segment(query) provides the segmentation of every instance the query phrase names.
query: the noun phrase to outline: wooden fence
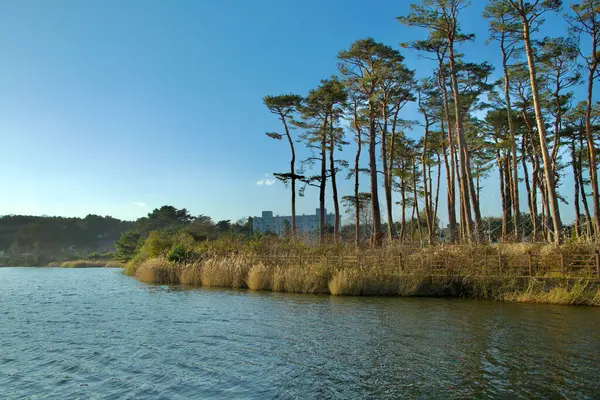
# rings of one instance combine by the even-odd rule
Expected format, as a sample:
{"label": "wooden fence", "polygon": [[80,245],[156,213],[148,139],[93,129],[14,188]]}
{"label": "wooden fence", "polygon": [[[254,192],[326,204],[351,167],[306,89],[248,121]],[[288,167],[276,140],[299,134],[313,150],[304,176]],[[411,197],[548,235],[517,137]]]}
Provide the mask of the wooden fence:
{"label": "wooden fence", "polygon": [[473,275],[548,278],[559,277],[584,278],[600,280],[600,253],[597,249],[596,253],[571,255],[556,254],[544,255],[530,253],[525,255],[497,254],[466,255],[444,256],[416,254],[405,255],[401,253],[377,255],[362,254],[350,255],[325,255],[321,256],[309,255],[296,256],[284,255],[257,256],[257,260],[267,264],[285,266],[313,264],[319,264],[337,268],[377,268],[385,270],[391,273],[408,274],[415,273],[425,273],[435,276],[458,276]]}

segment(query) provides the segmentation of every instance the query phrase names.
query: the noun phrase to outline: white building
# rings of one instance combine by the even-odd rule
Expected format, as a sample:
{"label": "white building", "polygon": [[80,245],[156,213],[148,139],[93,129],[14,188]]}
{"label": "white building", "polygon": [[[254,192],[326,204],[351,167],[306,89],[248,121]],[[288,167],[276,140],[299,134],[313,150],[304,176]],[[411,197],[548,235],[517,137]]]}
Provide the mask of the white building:
{"label": "white building", "polygon": [[[273,216],[273,211],[262,211],[262,217],[253,217],[252,222],[252,226],[253,232],[268,232],[275,233],[279,235],[283,235],[287,229],[289,232],[291,229],[292,216]],[[320,214],[320,210],[318,207],[314,215],[296,215],[296,224],[297,232],[313,233],[317,233],[319,229]],[[328,214],[325,209],[325,225],[333,226],[335,222],[335,217],[333,213]]]}

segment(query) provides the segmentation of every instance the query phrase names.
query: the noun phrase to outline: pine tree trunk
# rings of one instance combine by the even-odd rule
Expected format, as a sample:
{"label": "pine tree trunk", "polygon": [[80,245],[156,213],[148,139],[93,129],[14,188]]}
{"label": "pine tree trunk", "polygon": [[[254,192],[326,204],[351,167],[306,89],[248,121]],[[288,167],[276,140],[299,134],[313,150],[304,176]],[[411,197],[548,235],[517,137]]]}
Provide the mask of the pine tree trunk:
{"label": "pine tree trunk", "polygon": [[531,43],[529,22],[525,16],[522,17],[523,25],[523,35],[525,48],[529,69],[530,82],[531,86],[535,113],[544,168],[545,184],[547,189],[554,232],[554,242],[557,246],[561,241],[561,232],[562,226],[554,178],[551,160],[546,143],[546,130],[542,112],[538,87],[536,69]]}
{"label": "pine tree trunk", "polygon": [[325,210],[325,199],[327,175],[327,162],[326,158],[327,148],[327,136],[326,132],[327,126],[327,117],[326,117],[323,124],[321,132],[321,146],[320,150],[321,162],[320,187],[319,198],[320,215],[319,222],[319,233],[320,243],[324,244],[326,239],[325,220],[326,215]]}
{"label": "pine tree trunk", "polygon": [[419,208],[418,204],[417,177],[416,159],[413,156],[413,189],[414,203],[416,214],[416,219],[417,227],[419,235],[419,239],[421,247],[423,246],[423,234],[421,225],[420,221],[421,221]]}
{"label": "pine tree trunk", "polygon": [[[386,199],[389,205],[390,211],[388,215],[388,223],[392,223],[392,229],[391,233],[395,236],[397,233],[393,225],[393,220],[391,211],[391,207],[393,207],[392,197],[393,187],[393,169],[395,154],[395,147],[397,134],[396,130],[397,126],[398,116],[400,110],[400,106],[398,106],[395,112],[393,119],[391,136],[390,141],[388,161],[389,166],[387,172],[389,176],[388,178],[389,192],[389,199]],[[394,238],[395,237],[390,237],[390,240]]]}
{"label": "pine tree trunk", "polygon": [[362,145],[362,136],[360,126],[358,120],[357,104],[354,102],[354,126],[356,131],[357,139],[357,149],[355,157],[354,170],[354,193],[355,215],[355,245],[357,249],[360,245],[360,205],[361,207],[359,196],[359,177],[360,169],[359,165],[361,153]]}
{"label": "pine tree trunk", "polygon": [[435,202],[434,204],[433,221],[436,228],[438,224],[437,213],[438,215],[439,195],[440,189],[441,167],[441,161],[439,152],[437,152],[437,168],[436,189]]}
{"label": "pine tree trunk", "polygon": [[502,210],[502,226],[501,241],[505,243],[507,231],[507,224],[506,201],[506,197],[504,181],[504,169],[499,149],[496,149],[496,160],[498,168],[499,178],[499,185],[501,202]]}
{"label": "pine tree trunk", "polygon": [[330,132],[329,155],[330,169],[332,190],[334,210],[335,215],[334,218],[334,238],[337,243],[341,240],[340,221],[340,211],[337,187],[336,176],[337,173],[335,165],[334,151],[336,146],[335,133],[332,125],[333,117],[330,122],[330,127],[329,134]]}
{"label": "pine tree trunk", "polygon": [[371,246],[379,246],[381,243],[381,215],[378,194],[377,160],[376,157],[376,148],[377,132],[375,120],[375,106],[370,102],[369,129],[369,156],[370,180],[372,223],[373,224],[372,231]]}
{"label": "pine tree trunk", "polygon": [[392,240],[393,236],[392,197],[392,187],[388,169],[387,138],[387,121],[388,117],[386,104],[382,105],[383,127],[381,134],[381,150],[382,164],[384,179],[384,194],[386,202],[387,230],[388,240]]}
{"label": "pine tree trunk", "polygon": [[[450,161],[448,164],[448,158],[444,150],[444,157],[446,170],[447,192],[447,203],[449,223],[450,235],[449,239],[452,244],[456,242],[457,231],[456,210],[455,165],[453,154],[454,150],[454,143],[452,135],[448,97],[448,95],[442,70],[443,66],[441,62],[438,69],[438,85],[442,91],[444,107],[445,118],[447,122],[448,130],[447,134],[448,142],[448,149],[450,156]],[[444,135],[444,121],[441,119],[441,127],[442,135]]]}
{"label": "pine tree trunk", "polygon": [[509,152],[506,152],[503,157],[505,197],[506,207],[507,229],[506,235],[505,239],[508,240],[510,233],[514,231],[514,227],[512,225],[513,220],[512,209],[512,194],[511,163],[511,157]]}
{"label": "pine tree trunk", "polygon": [[462,208],[464,214],[464,219],[466,223],[465,229],[467,240],[471,240],[475,231],[471,214],[471,195],[475,197],[475,193],[472,189],[472,181],[470,173],[470,165],[468,165],[468,151],[464,137],[462,121],[462,110],[454,60],[453,44],[451,42],[448,49],[449,51],[449,64],[451,84],[454,100],[455,123],[456,135],[458,139],[458,146],[460,173],[460,189]]}
{"label": "pine tree trunk", "polygon": [[401,231],[400,238],[402,243],[403,243],[406,237],[407,226],[406,225],[406,182],[404,178],[405,177],[402,177],[401,180],[401,202],[402,200],[401,209],[402,216],[401,225]]}
{"label": "pine tree trunk", "polygon": [[571,148],[572,167],[572,171],[574,179],[574,199],[575,219],[574,223],[575,233],[576,238],[580,238],[581,236],[580,217],[581,213],[579,196],[580,192],[579,185],[579,178],[578,176],[579,172],[577,166],[577,160],[576,145],[575,138],[573,137],[570,144]]}
{"label": "pine tree trunk", "polygon": [[[597,173],[596,156],[596,151],[593,134],[591,121],[592,107],[593,105],[592,100],[594,76],[596,72],[596,67],[594,67],[589,71],[587,94],[586,119],[585,123],[586,127],[586,138],[588,150],[588,155],[589,173],[592,191],[594,220],[593,224],[596,241],[600,240],[600,203]],[[594,39],[594,50],[597,46]],[[594,65],[597,65],[597,60]]]}
{"label": "pine tree trunk", "polygon": [[534,242],[535,240],[535,231],[536,227],[535,208],[532,202],[533,196],[529,179],[529,176],[525,154],[525,136],[522,142],[521,154],[522,152],[522,157],[521,161],[523,170],[524,178],[526,189],[530,218],[532,225],[532,232],[531,241]]}
{"label": "pine tree trunk", "polygon": [[[461,241],[468,241],[470,240],[467,234],[467,226],[465,209],[464,205],[466,204],[462,201],[460,201],[459,204],[460,229]],[[455,149],[453,156],[455,163],[456,169],[455,173],[460,186],[460,182],[462,182],[462,178],[461,174],[459,170],[459,166],[460,164],[458,160],[458,149]]]}
{"label": "pine tree trunk", "polygon": [[291,230],[292,238],[295,239],[296,235],[296,198],[295,200],[296,192],[296,186],[295,163],[295,150],[294,145],[286,120],[284,113],[280,113],[280,118],[283,123],[287,139],[290,147],[291,153],[290,170],[291,178],[291,215],[292,223]]}
{"label": "pine tree trunk", "polygon": [[504,44],[504,32],[502,36],[501,46],[503,58],[504,87],[504,91],[510,136],[512,171],[511,199],[513,210],[513,234],[516,241],[520,241],[520,221],[519,200],[518,173],[517,156],[515,130],[512,114],[512,108],[509,88],[510,80],[508,69],[508,56]]}
{"label": "pine tree trunk", "polygon": [[429,120],[428,116],[424,113],[425,125],[425,130],[423,140],[423,147],[421,157],[421,172],[423,183],[424,201],[424,205],[426,220],[428,231],[429,237],[428,235],[429,244],[433,244],[435,239],[434,229],[432,219],[432,212],[430,200],[430,196],[428,192],[428,187],[429,185],[427,173],[427,165],[426,160],[428,149],[429,125]]}
{"label": "pine tree trunk", "polygon": [[[537,176],[534,164],[534,160],[533,153],[535,152],[534,137],[533,129],[529,121],[527,114],[526,105],[524,104],[521,111],[523,119],[527,128],[526,135],[524,133],[521,150],[522,156],[522,162],[527,190],[530,213],[530,217],[532,224],[532,240],[534,243],[537,239],[538,226],[537,203]],[[526,164],[526,154],[529,158],[532,166],[532,171],[531,186],[529,183],[528,170]],[[530,146],[527,146],[527,139],[530,143]]]}
{"label": "pine tree trunk", "polygon": [[[589,208],[588,202],[583,179],[583,159],[582,150],[578,150],[578,173],[577,177],[579,181],[579,185],[581,193],[581,200],[584,207],[584,211],[586,216],[586,228],[588,237],[590,237],[594,234],[593,222]],[[583,147],[583,143],[580,143],[580,149]]]}

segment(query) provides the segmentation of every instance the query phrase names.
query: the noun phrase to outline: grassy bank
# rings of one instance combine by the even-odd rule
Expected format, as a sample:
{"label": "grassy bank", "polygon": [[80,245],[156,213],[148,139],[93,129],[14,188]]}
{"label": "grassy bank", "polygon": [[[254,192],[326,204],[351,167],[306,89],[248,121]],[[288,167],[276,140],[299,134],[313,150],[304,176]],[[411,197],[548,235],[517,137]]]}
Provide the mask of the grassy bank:
{"label": "grassy bank", "polygon": [[72,268],[121,268],[125,265],[119,262],[110,260],[75,260],[77,261],[52,262],[47,265],[49,267]]}
{"label": "grassy bank", "polygon": [[125,272],[143,282],[163,284],[180,284],[191,287],[219,287],[281,292],[362,296],[448,296],[539,303],[590,305],[600,306],[600,291],[594,265],[588,258],[595,257],[591,247],[572,246],[559,249],[546,246],[519,245],[505,246],[482,245],[478,246],[442,246],[423,249],[389,247],[372,250],[366,249],[358,253],[353,249],[332,247],[327,249],[312,249],[283,253],[246,252],[234,254],[207,253],[194,259],[181,262],[170,261],[166,256],[136,258],[126,266]]}

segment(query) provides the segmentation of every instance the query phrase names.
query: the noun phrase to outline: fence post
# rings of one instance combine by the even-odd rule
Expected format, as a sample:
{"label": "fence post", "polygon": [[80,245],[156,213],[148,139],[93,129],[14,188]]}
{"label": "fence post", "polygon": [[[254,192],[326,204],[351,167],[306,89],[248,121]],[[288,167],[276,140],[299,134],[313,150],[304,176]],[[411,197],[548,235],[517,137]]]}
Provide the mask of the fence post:
{"label": "fence post", "polygon": [[533,276],[533,272],[532,257],[532,253],[530,252],[528,252],[528,258],[529,276],[531,277]]}
{"label": "fence post", "polygon": [[598,279],[600,279],[600,252],[597,248],[595,251],[595,256],[596,270]]}

